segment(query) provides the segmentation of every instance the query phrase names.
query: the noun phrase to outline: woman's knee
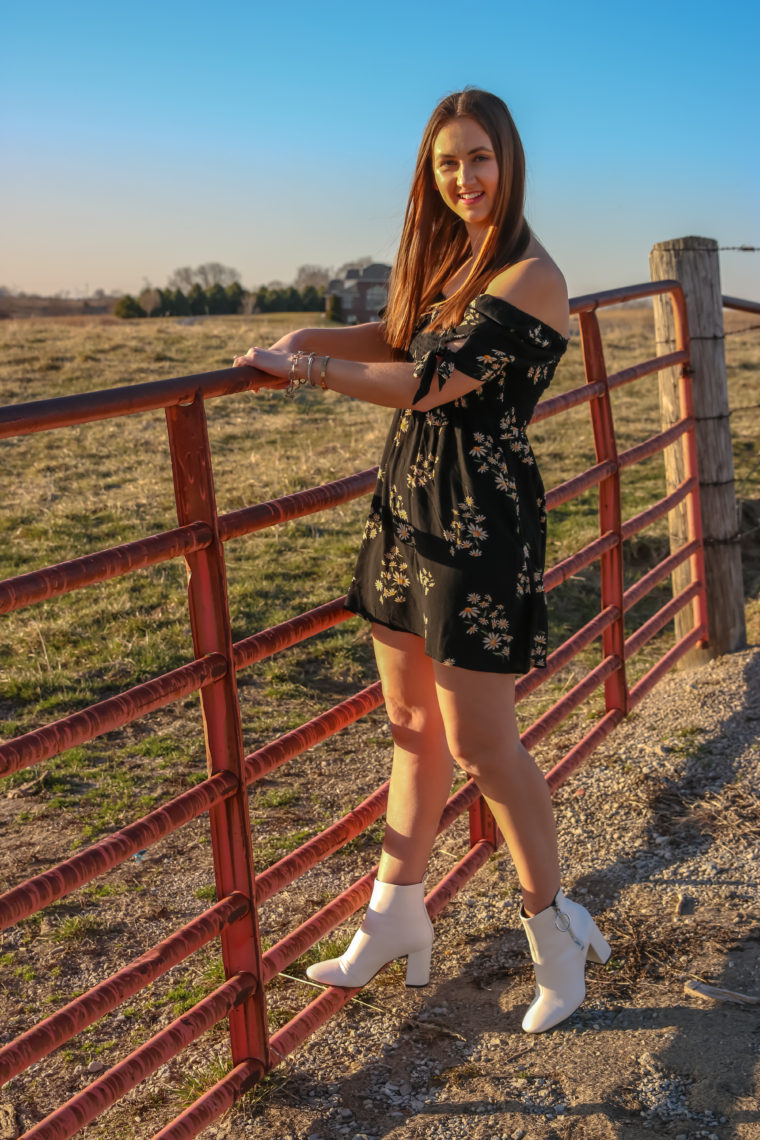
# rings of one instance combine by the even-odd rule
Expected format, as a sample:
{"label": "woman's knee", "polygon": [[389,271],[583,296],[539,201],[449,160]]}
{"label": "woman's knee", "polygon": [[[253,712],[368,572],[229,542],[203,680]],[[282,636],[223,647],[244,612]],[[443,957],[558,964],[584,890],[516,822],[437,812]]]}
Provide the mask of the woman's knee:
{"label": "woman's knee", "polygon": [[408,699],[403,693],[384,693],[386,709],[394,742],[408,751],[415,752],[428,749],[433,745],[445,741],[445,735],[439,709],[436,703],[424,700],[416,701]]}
{"label": "woman's knee", "polygon": [[424,653],[424,643],[421,638],[375,626],[373,630],[375,653],[381,679],[384,699],[395,743],[413,752],[422,747],[429,748],[432,742],[445,738],[431,661]]}
{"label": "woman's knee", "polygon": [[474,738],[461,738],[449,741],[449,748],[456,764],[471,778],[477,783],[482,781],[489,783],[492,779],[518,772],[526,764],[533,763],[532,758],[518,738],[501,737],[487,738],[478,736]]}

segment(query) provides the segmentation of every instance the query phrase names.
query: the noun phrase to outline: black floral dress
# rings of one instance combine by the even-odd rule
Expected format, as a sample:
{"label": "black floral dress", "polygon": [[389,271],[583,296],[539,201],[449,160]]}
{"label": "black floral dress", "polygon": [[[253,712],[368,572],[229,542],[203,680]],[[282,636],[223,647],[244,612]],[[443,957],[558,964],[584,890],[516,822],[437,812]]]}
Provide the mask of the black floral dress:
{"label": "black floral dress", "polygon": [[483,383],[473,392],[427,411],[398,410],[390,426],[355,573],[348,593],[347,608],[385,626],[424,637],[426,654],[443,663],[486,672],[523,673],[546,662],[547,620],[543,583],[546,525],[544,489],[525,430],[538,399],[549,383],[568,342],[557,331],[504,300],[483,293],[467,306],[462,323],[454,329],[426,331],[431,314],[424,315],[415,331],[408,354],[420,383],[414,403],[429,391],[435,376],[441,391],[454,368]]}

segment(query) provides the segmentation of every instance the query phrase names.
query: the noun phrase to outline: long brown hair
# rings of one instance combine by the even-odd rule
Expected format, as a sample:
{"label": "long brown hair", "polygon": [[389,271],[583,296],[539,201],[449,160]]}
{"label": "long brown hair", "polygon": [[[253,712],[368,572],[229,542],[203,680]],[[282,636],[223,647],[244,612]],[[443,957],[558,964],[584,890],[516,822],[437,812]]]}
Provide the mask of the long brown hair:
{"label": "long brown hair", "polygon": [[436,310],[430,328],[447,328],[461,323],[466,305],[482,292],[497,273],[519,257],[526,249],[532,234],[524,217],[525,159],[521,140],[506,104],[499,97],[474,87],[444,97],[435,109],[425,129],[419,151],[399,247],[389,283],[389,298],[383,321],[383,335],[389,345],[400,353],[407,349],[420,314],[430,308],[445,283],[471,253],[465,224],[443,201],[435,184],[432,160],[433,147],[438,133],[451,119],[470,117],[488,134],[499,168],[499,180],[492,218],[485,241],[464,283]]}

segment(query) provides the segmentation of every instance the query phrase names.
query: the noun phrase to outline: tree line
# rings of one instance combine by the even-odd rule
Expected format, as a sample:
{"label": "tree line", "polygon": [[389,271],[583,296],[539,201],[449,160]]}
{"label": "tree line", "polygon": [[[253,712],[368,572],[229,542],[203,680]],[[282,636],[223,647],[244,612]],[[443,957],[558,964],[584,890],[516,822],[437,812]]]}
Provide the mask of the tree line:
{"label": "tree line", "polygon": [[325,306],[325,291],[331,272],[324,267],[308,265],[300,267],[292,286],[276,282],[249,291],[243,288],[236,270],[218,263],[206,263],[196,268],[185,267],[175,270],[164,289],[146,286],[138,296],[126,294],[118,299],[114,310],[115,316],[127,319],[149,317],[172,317],[292,311],[323,311]]}

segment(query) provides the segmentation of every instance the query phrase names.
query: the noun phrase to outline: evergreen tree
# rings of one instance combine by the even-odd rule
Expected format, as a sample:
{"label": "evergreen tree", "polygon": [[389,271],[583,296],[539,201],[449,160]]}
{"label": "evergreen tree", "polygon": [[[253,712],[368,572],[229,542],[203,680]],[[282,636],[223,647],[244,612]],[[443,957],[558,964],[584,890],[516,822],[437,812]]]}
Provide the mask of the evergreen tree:
{"label": "evergreen tree", "polygon": [[127,294],[119,298],[116,303],[114,309],[114,315],[119,318],[125,319],[142,318],[146,317],[146,312],[136,299],[131,295]]}
{"label": "evergreen tree", "polygon": [[304,311],[321,311],[324,307],[324,289],[319,290],[316,286],[309,284],[301,290],[302,307]]}
{"label": "evergreen tree", "polygon": [[206,296],[204,291],[200,284],[196,282],[189,291],[188,300],[190,311],[193,315],[203,315],[207,313],[207,305]]}
{"label": "evergreen tree", "polygon": [[173,293],[171,305],[172,315],[177,316],[189,316],[191,313],[191,306],[188,298],[183,292],[181,288],[177,288]]}
{"label": "evergreen tree", "polygon": [[174,309],[174,291],[171,289],[158,289],[159,296],[158,305],[151,315],[164,317],[169,316],[176,315]]}
{"label": "evergreen tree", "polygon": [[223,286],[217,282],[208,288],[206,292],[207,309],[210,314],[219,315],[229,312],[229,299]]}
{"label": "evergreen tree", "polygon": [[283,311],[302,311],[303,305],[301,294],[294,286],[290,286],[283,291]]}
{"label": "evergreen tree", "polygon": [[228,307],[226,311],[233,314],[240,312],[245,295],[245,293],[238,280],[228,285],[225,290],[228,300]]}

